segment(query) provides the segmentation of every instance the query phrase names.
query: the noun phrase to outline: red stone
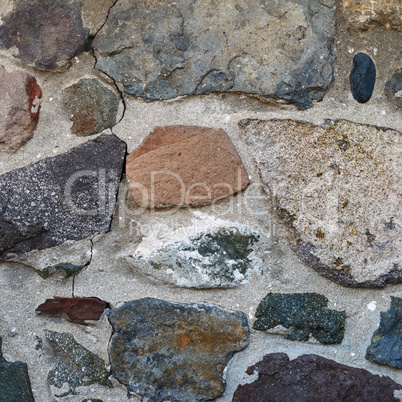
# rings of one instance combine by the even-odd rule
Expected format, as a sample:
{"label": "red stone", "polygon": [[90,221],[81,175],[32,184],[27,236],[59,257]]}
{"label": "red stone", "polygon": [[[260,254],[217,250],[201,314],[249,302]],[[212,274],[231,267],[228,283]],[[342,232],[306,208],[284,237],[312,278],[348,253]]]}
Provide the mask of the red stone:
{"label": "red stone", "polygon": [[71,298],[57,297],[57,296],[52,299],[48,299],[42,304],[37,307],[36,311],[51,316],[61,316],[71,322],[85,325],[87,320],[98,320],[101,316],[104,310],[108,307],[108,303],[96,297],[75,297]]}

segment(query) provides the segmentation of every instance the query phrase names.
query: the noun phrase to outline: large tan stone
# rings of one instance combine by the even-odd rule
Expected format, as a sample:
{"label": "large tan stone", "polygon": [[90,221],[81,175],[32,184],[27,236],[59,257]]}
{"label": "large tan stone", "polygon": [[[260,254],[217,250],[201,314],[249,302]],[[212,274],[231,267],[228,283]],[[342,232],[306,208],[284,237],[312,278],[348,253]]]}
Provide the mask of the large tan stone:
{"label": "large tan stone", "polygon": [[301,260],[322,274],[345,285],[371,287],[402,281],[402,234],[401,230],[402,216],[402,191],[401,168],[402,134],[394,130],[344,121],[332,121],[322,126],[289,120],[247,120],[240,123],[245,132],[248,144],[256,161],[263,182],[268,189],[275,213],[286,223],[290,230],[289,242]]}
{"label": "large tan stone", "polygon": [[402,30],[402,4],[401,0],[343,0],[343,7],[345,15],[353,29],[357,31],[371,29],[376,27],[380,27],[384,29],[400,31]]}
{"label": "large tan stone", "polygon": [[192,126],[169,126],[167,127],[156,127],[145,139],[141,146],[132,152],[127,158],[126,171],[130,184],[131,192],[136,202],[141,206],[147,208],[152,208],[189,205],[194,206],[206,204],[226,197],[245,189],[249,183],[248,176],[235,148],[224,130]]}

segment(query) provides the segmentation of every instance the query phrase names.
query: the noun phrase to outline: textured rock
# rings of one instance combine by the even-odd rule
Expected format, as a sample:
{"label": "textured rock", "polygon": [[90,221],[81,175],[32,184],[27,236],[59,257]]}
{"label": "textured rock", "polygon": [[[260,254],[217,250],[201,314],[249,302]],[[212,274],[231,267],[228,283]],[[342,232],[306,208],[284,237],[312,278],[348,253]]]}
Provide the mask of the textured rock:
{"label": "textured rock", "polygon": [[353,95],[354,99],[360,103],[365,103],[369,101],[372,95],[374,88],[376,77],[376,69],[373,61],[367,54],[361,53],[357,53],[353,59],[353,67],[350,74],[349,78],[351,91]]}
{"label": "textured rock", "polygon": [[379,328],[374,333],[370,345],[367,350],[366,359],[379,364],[388,365],[395,368],[402,369],[402,298],[394,297],[391,296],[391,305],[389,311],[381,313],[381,319]]}
{"label": "textured rock", "polygon": [[289,229],[289,241],[300,259],[325,276],[349,286],[381,287],[388,283],[402,282],[401,262],[402,237],[400,226],[402,217],[400,168],[401,164],[402,137],[400,133],[393,130],[344,121],[328,122],[323,126],[288,120],[275,120],[267,121],[247,120],[240,123],[244,130],[248,144],[258,166],[262,181],[266,186],[276,215],[286,223]]}
{"label": "textured rock", "polygon": [[305,293],[303,294],[268,294],[260,303],[256,311],[256,320],[253,325],[254,329],[266,331],[279,325],[289,329],[286,334],[286,338],[295,341],[308,341],[310,333],[319,343],[328,344],[341,343],[344,335],[344,328],[346,315],[344,311],[329,310],[327,307],[328,299],[321,295],[314,293]]}
{"label": "textured rock", "polygon": [[41,88],[34,77],[27,73],[18,71],[11,72],[7,72],[3,66],[0,66],[0,91],[2,95],[2,100],[0,104],[0,142],[12,147],[19,147],[33,137],[36,128],[39,120],[40,108],[39,100],[42,96]]}
{"label": "textured rock", "polygon": [[92,246],[91,239],[85,239],[80,241],[67,241],[61,245],[46,249],[47,250],[36,250],[17,256],[10,258],[9,261],[20,263],[35,269],[40,276],[45,279],[54,274],[58,274],[66,278],[75,275],[90,263],[92,256]]}
{"label": "textured rock", "polygon": [[2,340],[0,337],[0,402],[8,402],[12,401],[25,402],[34,402],[31,386],[28,373],[27,364],[20,362],[7,362],[4,358],[1,351],[2,344]]}
{"label": "textured rock", "polygon": [[95,134],[112,127],[116,124],[116,118],[120,100],[119,96],[95,79],[82,79],[77,83],[65,88],[62,92],[62,96],[65,107],[70,114],[73,125],[71,129],[74,134],[81,136],[85,136]]}
{"label": "textured rock", "polygon": [[363,401],[367,402],[390,401],[399,401],[394,395],[394,390],[401,390],[402,386],[396,383],[388,377],[375,375],[363,369],[353,368],[316,355],[304,355],[290,361],[287,355],[283,353],[274,353],[265,356],[262,361],[248,368],[247,373],[250,375],[257,372],[259,376],[257,380],[249,384],[239,386],[234,394],[233,402],[266,401],[274,402],[291,401],[309,401],[313,402],[328,401]]}
{"label": "textured rock", "polygon": [[96,233],[108,231],[111,220],[125,156],[126,145],[113,135],[103,135],[56,157],[48,158],[26,167],[12,171],[0,176],[0,259],[5,259],[34,250],[38,250],[62,244],[67,240],[79,240],[92,236]]}
{"label": "textured rock", "polygon": [[[219,220],[208,223],[218,226],[208,231],[203,230],[198,234],[167,244],[148,255],[142,252],[142,244],[139,245],[133,255],[129,255],[133,264],[142,268],[143,271],[157,277],[161,277],[178,286],[197,288],[233,287],[247,281],[251,271],[257,271],[262,267],[256,265],[261,263],[252,247],[258,240],[259,236],[248,227],[240,224]],[[197,231],[197,223],[193,227],[183,228],[182,233],[193,233]],[[176,237],[176,233],[172,233],[171,238]]]}
{"label": "textured rock", "polygon": [[343,8],[345,15],[354,31],[362,31],[378,27],[383,29],[401,31],[402,29],[402,12],[400,0],[343,0]]}
{"label": "textured rock", "polygon": [[78,0],[17,0],[15,10],[2,18],[3,23],[0,27],[0,46],[9,50],[12,55],[26,64],[42,70],[64,70],[70,67],[72,58],[85,50],[89,33],[83,29],[80,10],[81,4]]}
{"label": "textured rock", "polygon": [[60,297],[55,297],[52,299],[48,299],[42,304],[37,307],[36,311],[51,316],[61,316],[72,322],[85,325],[87,320],[99,320],[104,310],[108,307],[108,303],[96,297],[74,297],[70,298]]}
{"label": "textured rock", "polygon": [[66,333],[60,333],[46,330],[44,334],[54,350],[55,354],[56,365],[48,374],[48,383],[59,389],[64,388],[66,383],[69,389],[61,394],[54,396],[63,397],[74,393],[77,387],[90,385],[96,383],[109,387],[113,386],[109,379],[109,374],[105,367],[105,361],[75,341],[74,337],[70,334]]}
{"label": "textured rock", "polygon": [[312,107],[314,100],[321,100],[333,78],[335,53],[334,49],[335,1],[331,0],[325,2],[301,0],[284,2],[274,1],[220,0],[197,0],[190,2],[186,0],[141,1],[119,0],[111,10],[108,20],[93,41],[97,56],[96,67],[123,84],[126,92],[149,101],[174,98],[185,95],[218,92],[240,92],[270,98],[281,98],[295,104],[301,109]]}
{"label": "textured rock", "polygon": [[398,108],[402,108],[402,69],[399,69],[387,82],[385,88],[385,94],[390,102],[394,102],[395,104]]}
{"label": "textured rock", "polygon": [[151,400],[207,401],[221,396],[224,390],[223,370],[233,354],[245,348],[249,342],[249,331],[246,316],[240,312],[227,312],[213,305],[201,304],[176,304],[154,299],[147,298],[129,302],[112,310],[109,318],[114,330],[111,340],[109,351],[113,375],[121,382],[127,385],[129,390]]}
{"label": "textured rock", "polygon": [[249,183],[247,173],[237,152],[224,130],[192,126],[170,126],[166,127],[156,127],[144,140],[142,144],[127,157],[126,171],[130,184],[131,192],[137,204],[145,208],[189,205],[194,206],[206,204],[226,197],[245,189]]}

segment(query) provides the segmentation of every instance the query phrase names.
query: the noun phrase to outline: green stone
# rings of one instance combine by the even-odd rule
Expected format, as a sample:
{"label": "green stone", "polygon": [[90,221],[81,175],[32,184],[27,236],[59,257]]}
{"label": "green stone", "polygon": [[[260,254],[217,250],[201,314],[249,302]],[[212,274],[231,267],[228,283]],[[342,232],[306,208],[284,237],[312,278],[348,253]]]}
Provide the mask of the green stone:
{"label": "green stone", "polygon": [[288,329],[286,338],[295,341],[308,341],[310,334],[318,341],[323,344],[332,344],[341,343],[344,335],[344,328],[346,315],[344,311],[329,310],[327,307],[328,299],[324,296],[314,293],[305,293],[301,294],[269,294],[262,300],[257,309],[256,314],[256,320],[253,325],[254,329],[265,331],[280,325]]}
{"label": "green stone", "polygon": [[387,365],[398,369],[402,369],[402,298],[395,297],[391,297],[391,305],[388,311],[385,312],[381,312],[381,319],[379,328],[374,332],[371,343],[366,352],[366,359],[382,365]]}
{"label": "green stone", "polygon": [[0,402],[10,402],[14,401],[23,402],[32,402],[34,401],[29,378],[27,366],[24,362],[7,362],[4,358],[1,351],[2,341],[0,337]]}

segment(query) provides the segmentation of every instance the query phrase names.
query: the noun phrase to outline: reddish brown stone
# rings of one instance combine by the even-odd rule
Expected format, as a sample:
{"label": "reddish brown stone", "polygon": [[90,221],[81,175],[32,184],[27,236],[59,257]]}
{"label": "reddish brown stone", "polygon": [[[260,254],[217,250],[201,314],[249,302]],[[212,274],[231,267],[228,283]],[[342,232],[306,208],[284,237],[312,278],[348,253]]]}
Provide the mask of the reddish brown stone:
{"label": "reddish brown stone", "polygon": [[61,316],[72,322],[85,325],[87,320],[98,320],[101,316],[106,307],[108,307],[108,303],[95,297],[75,297],[71,298],[55,297],[52,299],[47,299],[44,304],[39,305],[36,311],[47,315],[56,316]]}
{"label": "reddish brown stone", "polygon": [[143,207],[152,208],[189,205],[194,206],[206,204],[226,197],[245,189],[249,183],[247,173],[237,152],[224,130],[192,126],[170,126],[166,127],[157,127],[147,136],[142,144],[127,157],[126,170],[130,185],[131,192],[136,202]]}
{"label": "reddish brown stone", "polygon": [[285,353],[273,353],[265,356],[262,361],[246,369],[249,375],[258,372],[258,379],[252,383],[239,386],[234,395],[232,402],[268,401],[272,402],[293,401],[307,401],[311,402],[332,401],[363,401],[367,402],[390,401],[399,401],[394,396],[394,391],[401,390],[402,386],[396,383],[389,377],[374,375],[366,370],[347,366],[316,355],[303,355],[291,361]]}
{"label": "reddish brown stone", "polygon": [[19,71],[9,72],[2,66],[0,66],[0,91],[2,95],[2,101],[0,105],[0,142],[4,143],[11,147],[18,147],[22,145],[33,136],[39,120],[40,108],[38,101],[42,96],[42,91],[35,78],[29,74]]}

